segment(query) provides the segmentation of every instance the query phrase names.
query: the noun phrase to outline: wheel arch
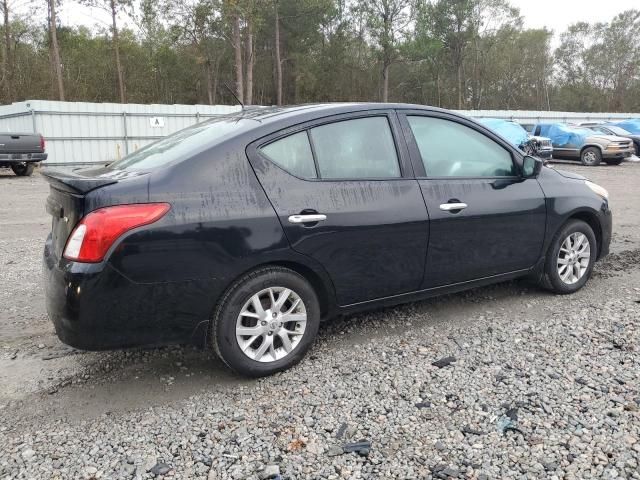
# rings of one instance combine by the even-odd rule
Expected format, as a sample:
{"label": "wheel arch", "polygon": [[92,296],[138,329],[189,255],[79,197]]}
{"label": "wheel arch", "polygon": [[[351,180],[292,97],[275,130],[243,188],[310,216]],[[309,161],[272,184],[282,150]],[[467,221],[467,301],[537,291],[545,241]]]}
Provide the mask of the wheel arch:
{"label": "wheel arch", "polygon": [[289,260],[283,260],[281,261],[276,261],[258,266],[255,268],[262,268],[272,266],[278,266],[290,269],[299,274],[309,282],[318,296],[318,300],[320,305],[321,315],[321,319],[323,320],[332,315],[336,309],[335,294],[333,291],[333,286],[328,284],[326,280],[317,272],[312,268],[302,263]]}
{"label": "wheel arch", "polygon": [[[300,261],[288,259],[274,259],[254,265],[238,274],[228,282],[228,285],[220,296],[220,298],[224,297],[225,293],[241,278],[252,272],[262,269],[272,267],[281,267],[289,269],[297,273],[310,283],[317,295],[320,306],[322,320],[332,316],[335,312],[337,308],[335,293],[333,286],[330,279],[326,273],[318,271],[312,267]],[[219,305],[217,301],[214,309]]]}
{"label": "wheel arch", "polygon": [[594,147],[599,149],[601,153],[602,155],[604,151],[604,150],[603,146],[599,144],[595,143],[587,143],[581,147],[579,152],[581,156],[583,152],[588,148]]}
{"label": "wheel arch", "polygon": [[588,224],[591,228],[596,236],[597,248],[597,254],[596,259],[600,259],[600,254],[602,250],[602,229],[596,213],[588,210],[581,210],[572,213],[560,226],[557,230],[556,233],[567,224],[570,220],[580,220]]}

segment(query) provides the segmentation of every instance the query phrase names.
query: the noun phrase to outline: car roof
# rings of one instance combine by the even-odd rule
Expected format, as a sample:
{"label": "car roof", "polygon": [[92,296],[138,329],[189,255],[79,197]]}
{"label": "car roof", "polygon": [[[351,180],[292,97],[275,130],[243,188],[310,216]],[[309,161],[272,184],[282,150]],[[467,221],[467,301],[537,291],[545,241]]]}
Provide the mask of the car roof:
{"label": "car roof", "polygon": [[357,103],[346,103],[328,103],[262,107],[260,106],[247,106],[242,110],[229,115],[230,117],[251,119],[267,123],[271,121],[278,121],[315,114],[322,116],[328,116],[338,114],[362,111],[400,109],[409,110],[421,110],[434,112],[447,113],[462,117],[462,115],[443,109],[429,106],[399,103],[379,103],[375,102]]}

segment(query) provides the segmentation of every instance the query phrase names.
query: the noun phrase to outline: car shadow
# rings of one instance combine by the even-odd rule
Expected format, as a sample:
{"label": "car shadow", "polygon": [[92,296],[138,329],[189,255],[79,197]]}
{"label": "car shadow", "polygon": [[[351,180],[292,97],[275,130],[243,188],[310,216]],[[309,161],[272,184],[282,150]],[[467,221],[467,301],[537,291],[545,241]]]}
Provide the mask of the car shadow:
{"label": "car shadow", "polygon": [[[178,346],[97,352],[82,352],[61,346],[63,354],[68,353],[74,366],[70,375],[61,378],[50,387],[35,394],[43,397],[45,402],[24,402],[21,413],[31,416],[45,415],[49,418],[62,418],[87,419],[104,414],[127,411],[175,402],[203,392],[215,392],[243,385],[250,389],[257,385],[257,381],[239,376],[232,372],[210,351],[190,346]],[[462,328],[472,318],[489,309],[497,309],[496,301],[500,301],[501,308],[522,303],[525,294],[528,301],[547,294],[523,281],[511,281],[469,291],[436,297],[422,301],[335,318],[325,322],[321,326],[316,343],[304,361],[309,362],[329,351],[335,351],[380,337],[394,336],[444,323],[456,322]],[[29,403],[37,404],[37,410],[29,411]]]}

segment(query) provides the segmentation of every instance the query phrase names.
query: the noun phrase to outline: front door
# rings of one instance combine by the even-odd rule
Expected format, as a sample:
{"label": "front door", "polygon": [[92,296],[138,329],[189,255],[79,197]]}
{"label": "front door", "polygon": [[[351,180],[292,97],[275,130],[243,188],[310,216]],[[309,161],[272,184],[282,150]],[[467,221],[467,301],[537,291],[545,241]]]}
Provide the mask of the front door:
{"label": "front door", "polygon": [[546,211],[544,194],[536,179],[523,179],[511,149],[476,124],[443,114],[432,116],[420,112],[408,113],[401,117],[416,171],[430,217],[430,235],[423,288],[443,286],[527,269],[533,266],[540,257],[545,233]]}
{"label": "front door", "polygon": [[386,111],[372,113],[332,117],[274,135],[249,147],[248,153],[257,175],[278,216],[293,249],[314,259],[324,267],[333,281],[339,305],[348,305],[419,289],[422,282],[428,234],[428,217],[418,182],[414,179],[406,148],[402,142],[396,142],[399,130],[395,113]]}

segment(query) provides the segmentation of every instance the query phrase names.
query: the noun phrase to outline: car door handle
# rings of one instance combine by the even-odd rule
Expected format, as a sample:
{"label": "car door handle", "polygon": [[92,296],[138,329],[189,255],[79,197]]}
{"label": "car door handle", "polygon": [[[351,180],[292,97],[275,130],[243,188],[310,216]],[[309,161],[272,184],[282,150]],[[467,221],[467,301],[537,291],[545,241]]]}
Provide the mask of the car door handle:
{"label": "car door handle", "polygon": [[327,216],[323,214],[298,214],[296,215],[292,215],[288,217],[288,221],[293,224],[313,223],[326,220]]}
{"label": "car door handle", "polygon": [[440,205],[440,209],[444,211],[451,211],[462,210],[468,207],[467,203],[463,203],[459,202],[461,203],[448,203],[442,204]]}

